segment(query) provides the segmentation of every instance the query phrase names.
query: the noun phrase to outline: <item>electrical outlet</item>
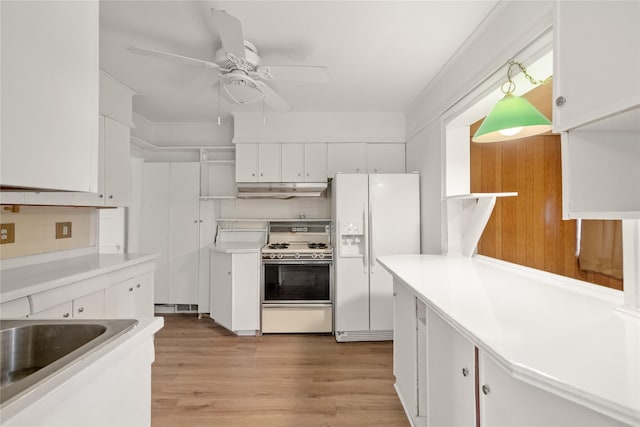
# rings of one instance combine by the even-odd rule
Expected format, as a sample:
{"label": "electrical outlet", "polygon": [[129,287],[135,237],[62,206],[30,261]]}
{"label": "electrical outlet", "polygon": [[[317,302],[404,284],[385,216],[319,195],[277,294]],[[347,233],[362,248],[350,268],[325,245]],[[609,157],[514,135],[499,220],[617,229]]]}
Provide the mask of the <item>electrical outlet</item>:
{"label": "electrical outlet", "polygon": [[59,222],[57,223],[56,224],[56,239],[68,238],[72,237],[72,223],[70,222]]}
{"label": "electrical outlet", "polygon": [[0,224],[0,244],[4,244],[15,243],[15,223],[7,223],[5,224]]}

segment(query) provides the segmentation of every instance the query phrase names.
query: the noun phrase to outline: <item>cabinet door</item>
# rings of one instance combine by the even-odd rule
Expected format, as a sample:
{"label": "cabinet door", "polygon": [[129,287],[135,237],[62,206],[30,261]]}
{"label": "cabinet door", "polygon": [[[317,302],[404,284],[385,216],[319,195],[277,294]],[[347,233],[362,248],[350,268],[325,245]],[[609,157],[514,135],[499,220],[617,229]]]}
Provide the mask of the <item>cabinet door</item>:
{"label": "cabinet door", "polygon": [[405,409],[412,418],[418,415],[417,401],[417,349],[416,298],[401,284],[394,281],[394,330],[393,353],[393,367],[396,383],[396,389]]}
{"label": "cabinet door", "polygon": [[510,427],[515,426],[585,426],[600,427],[625,425],[612,419],[543,390],[511,377],[506,371],[480,350],[479,354],[480,406],[481,425],[489,427],[498,426]]}
{"label": "cabinet door", "polygon": [[305,182],[327,182],[327,144],[305,144],[305,151],[304,155],[305,161]]}
{"label": "cabinet door", "polygon": [[236,182],[258,182],[258,144],[236,144]]}
{"label": "cabinet door", "polygon": [[72,303],[73,302],[69,301],[40,311],[35,313],[28,316],[31,319],[56,319],[65,318],[63,319],[71,318],[73,311]]}
{"label": "cabinet door", "polygon": [[263,182],[281,182],[281,144],[258,144],[258,168],[259,172],[258,181]]}
{"label": "cabinet door", "polygon": [[73,318],[83,318],[88,317],[101,316],[105,314],[105,299],[104,290],[100,290],[93,293],[73,300]]}
{"label": "cabinet door", "polygon": [[367,169],[369,173],[405,173],[405,144],[367,144]]}
{"label": "cabinet door", "polygon": [[[555,132],[568,130],[591,121],[640,105],[640,16],[640,1],[590,1],[584,2],[556,1],[553,92],[556,99],[553,112],[553,126]],[[566,100],[561,106],[557,105],[557,97],[562,97]]]}
{"label": "cabinet door", "polygon": [[104,132],[103,173],[105,205],[110,206],[128,206],[129,202],[129,164],[130,128],[107,117],[104,118]]}
{"label": "cabinet door", "polygon": [[170,258],[171,266],[169,303],[176,304],[197,304],[198,286],[199,232],[199,184],[200,180],[199,163],[185,162],[185,163],[171,163],[170,196],[171,200],[170,207],[170,221],[166,226],[170,234]]}
{"label": "cabinet door", "polygon": [[336,173],[340,172],[345,173],[367,173],[367,143],[333,143],[328,145],[328,176],[333,179]]}
{"label": "cabinet door", "polygon": [[432,426],[475,426],[475,346],[456,331],[438,315],[431,310],[427,310],[427,341],[428,357],[424,359],[427,367],[428,388],[427,392],[428,400],[428,424]]}
{"label": "cabinet door", "polygon": [[97,173],[98,181],[97,190],[91,193],[87,192],[77,192],[71,193],[72,204],[75,206],[105,206],[104,187],[104,151],[105,129],[105,116],[101,115],[99,117],[99,142],[98,157],[99,155]]}
{"label": "cabinet door", "polygon": [[134,288],[133,295],[134,301],[133,308],[135,316],[148,317],[152,317],[154,314],[153,287],[153,282],[154,276],[152,271],[139,276],[133,279]]}
{"label": "cabinet door", "polygon": [[211,290],[210,315],[216,322],[227,329],[232,330],[232,255],[230,254],[215,252],[211,252]]}
{"label": "cabinet door", "polygon": [[131,317],[135,315],[134,298],[133,294],[135,286],[134,279],[128,279],[128,280],[115,284],[105,289],[105,314],[108,315],[122,317]]}
{"label": "cabinet door", "polygon": [[169,249],[170,201],[170,163],[143,163],[142,204],[142,216],[140,238],[140,252],[153,253],[160,253],[156,265],[156,279],[154,285],[154,303],[169,303],[170,266]]}
{"label": "cabinet door", "polygon": [[232,255],[232,264],[231,268],[232,274],[232,308],[233,312],[232,325],[234,331],[260,331],[260,269],[261,265],[258,253],[238,253]]}
{"label": "cabinet door", "polygon": [[[1,94],[2,152],[0,159],[0,185],[75,191],[97,191],[98,146],[99,50],[99,6],[97,2],[15,2],[1,3],[0,39],[2,55],[2,90]],[[47,72],[38,72],[44,63]]]}
{"label": "cabinet door", "polygon": [[282,172],[282,176],[281,178],[283,182],[305,182],[305,144],[282,144],[281,149]]}

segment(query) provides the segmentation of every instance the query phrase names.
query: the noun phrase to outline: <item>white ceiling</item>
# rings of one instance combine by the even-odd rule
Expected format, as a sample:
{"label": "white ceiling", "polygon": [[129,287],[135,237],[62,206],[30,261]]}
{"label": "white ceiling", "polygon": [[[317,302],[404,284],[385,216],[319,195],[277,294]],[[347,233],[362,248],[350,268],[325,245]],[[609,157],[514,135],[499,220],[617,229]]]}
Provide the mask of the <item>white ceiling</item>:
{"label": "white ceiling", "polygon": [[[153,122],[190,122],[215,121],[218,114],[217,92],[210,87],[217,79],[217,71],[183,64],[165,59],[135,55],[126,49],[131,45],[183,55],[212,61],[220,40],[210,14],[210,8],[223,9],[241,21],[246,39],[255,44],[265,65],[323,65],[329,68],[330,80],[328,84],[303,83],[291,81],[272,81],[267,83],[290,103],[293,111],[353,111],[372,112],[405,111],[493,8],[498,1],[141,1],[100,1],[100,67],[139,93],[134,99],[134,110]],[[234,105],[223,100],[220,107],[223,117],[231,111],[261,111],[261,103],[248,106]]]}

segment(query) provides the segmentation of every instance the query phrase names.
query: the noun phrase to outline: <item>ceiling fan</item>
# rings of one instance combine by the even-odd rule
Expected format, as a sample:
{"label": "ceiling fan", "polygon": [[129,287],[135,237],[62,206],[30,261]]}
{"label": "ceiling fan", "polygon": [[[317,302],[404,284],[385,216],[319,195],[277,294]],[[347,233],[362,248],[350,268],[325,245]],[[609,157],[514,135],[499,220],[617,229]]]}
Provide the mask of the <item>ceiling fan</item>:
{"label": "ceiling fan", "polygon": [[189,65],[200,66],[217,70],[222,94],[230,101],[240,105],[253,103],[261,100],[275,111],[287,111],[291,109],[290,104],[263,81],[278,79],[317,83],[324,83],[328,81],[329,75],[326,67],[314,66],[263,65],[254,44],[244,39],[241,23],[238,19],[222,10],[211,9],[213,20],[221,39],[222,46],[215,54],[215,62],[149,49],[132,46],[127,49],[136,54],[157,57],[161,57],[179,61]]}

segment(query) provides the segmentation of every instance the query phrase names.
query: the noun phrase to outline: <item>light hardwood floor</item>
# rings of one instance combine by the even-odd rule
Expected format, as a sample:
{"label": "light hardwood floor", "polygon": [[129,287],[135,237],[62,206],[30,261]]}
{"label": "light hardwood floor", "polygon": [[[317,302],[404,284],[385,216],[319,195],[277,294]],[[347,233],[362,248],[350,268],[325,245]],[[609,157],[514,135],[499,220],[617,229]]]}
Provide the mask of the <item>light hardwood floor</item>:
{"label": "light hardwood floor", "polygon": [[409,425],[393,386],[392,361],[392,346],[390,342],[366,343],[336,343],[334,337],[315,335],[267,335],[260,337],[236,337],[207,318],[198,320],[196,316],[165,316],[165,326],[155,337],[156,357],[152,371],[152,426],[283,426],[405,426]]}

